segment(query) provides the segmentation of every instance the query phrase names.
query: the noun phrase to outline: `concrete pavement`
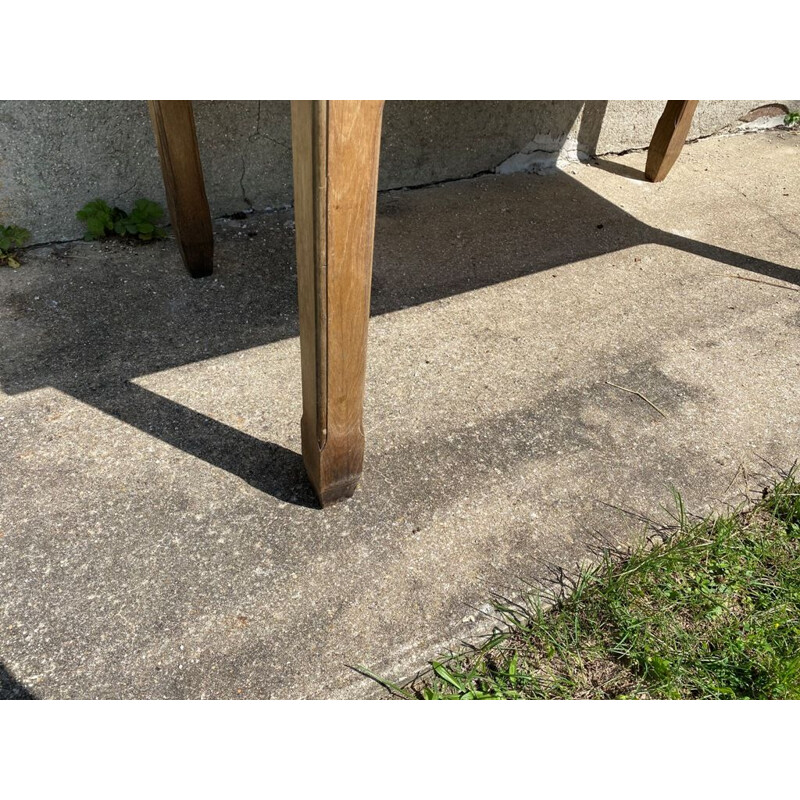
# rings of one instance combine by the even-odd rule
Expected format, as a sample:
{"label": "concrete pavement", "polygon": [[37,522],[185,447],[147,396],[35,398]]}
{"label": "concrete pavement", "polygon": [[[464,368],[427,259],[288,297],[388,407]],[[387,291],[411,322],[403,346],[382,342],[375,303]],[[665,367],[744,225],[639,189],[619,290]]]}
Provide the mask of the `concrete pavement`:
{"label": "concrete pavement", "polygon": [[[366,412],[367,457],[362,485],[351,500],[320,511],[305,481],[299,454],[300,383],[292,211],[217,222],[216,276],[194,282],[183,272],[175,244],[74,243],[30,249],[19,271],[0,270],[0,656],[3,692],[50,698],[346,698],[382,696],[382,690],[347,667],[359,663],[395,679],[408,677],[447,646],[481,633],[480,610],[493,592],[514,594],[558,566],[570,569],[591,555],[599,540],[625,543],[641,526],[614,506],[657,514],[674,484],[694,510],[737,498],[800,456],[800,195],[794,182],[800,155],[798,134],[773,132],[704,140],[688,146],[664,184],[642,183],[643,152],[546,175],[492,175],[422,189],[381,193],[377,225]],[[661,412],[610,383],[640,392]]]}

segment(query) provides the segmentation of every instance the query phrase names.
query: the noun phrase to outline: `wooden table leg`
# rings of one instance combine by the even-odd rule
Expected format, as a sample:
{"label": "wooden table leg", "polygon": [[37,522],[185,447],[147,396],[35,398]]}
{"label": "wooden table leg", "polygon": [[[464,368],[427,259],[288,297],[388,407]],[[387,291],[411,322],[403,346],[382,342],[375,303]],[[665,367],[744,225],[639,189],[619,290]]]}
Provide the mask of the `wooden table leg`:
{"label": "wooden table leg", "polygon": [[292,101],[292,134],[303,398],[302,445],[305,467],[322,505],[353,495],[362,470],[364,446],[362,419],[382,109],[383,101]]}
{"label": "wooden table leg", "polygon": [[213,266],[213,238],[210,212],[205,191],[203,175],[196,135],[191,101],[148,101],[151,118],[159,153],[163,178],[171,220],[185,266],[193,277],[203,277],[211,274]]}
{"label": "wooden table leg", "polygon": [[692,120],[698,101],[677,100],[669,100],[667,104],[665,110],[659,120],[648,150],[645,172],[647,179],[652,182],[662,181],[667,175],[677,159],[686,141]]}

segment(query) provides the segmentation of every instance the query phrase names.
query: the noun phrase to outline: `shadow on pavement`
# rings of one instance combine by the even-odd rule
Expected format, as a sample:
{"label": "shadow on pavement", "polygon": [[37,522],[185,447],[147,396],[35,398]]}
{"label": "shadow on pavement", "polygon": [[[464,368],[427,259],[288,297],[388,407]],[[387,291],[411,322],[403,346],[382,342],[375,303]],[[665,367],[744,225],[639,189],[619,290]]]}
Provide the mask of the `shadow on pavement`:
{"label": "shadow on pavement", "polygon": [[[134,384],[133,378],[298,336],[292,211],[251,219],[259,225],[256,237],[230,229],[218,231],[216,276],[193,281],[178,265],[175,242],[139,249],[108,245],[88,259],[76,245],[52,268],[29,271],[24,288],[4,292],[2,308],[7,321],[0,328],[0,387],[11,395],[49,385],[196,457],[244,479],[253,486],[286,502],[317,506],[306,480],[300,455],[274,443],[262,441]],[[800,286],[800,270],[654,228],[642,222],[560,170],[546,176],[493,176],[423,190],[383,192],[379,197],[371,314],[378,315],[643,244],[661,245]],[[599,133],[602,108],[581,133],[584,148],[590,151]],[[632,169],[599,162],[598,167],[632,178]]]}
{"label": "shadow on pavement", "polygon": [[19,683],[0,661],[0,700],[29,700],[36,699],[35,695],[28,690],[23,684]]}

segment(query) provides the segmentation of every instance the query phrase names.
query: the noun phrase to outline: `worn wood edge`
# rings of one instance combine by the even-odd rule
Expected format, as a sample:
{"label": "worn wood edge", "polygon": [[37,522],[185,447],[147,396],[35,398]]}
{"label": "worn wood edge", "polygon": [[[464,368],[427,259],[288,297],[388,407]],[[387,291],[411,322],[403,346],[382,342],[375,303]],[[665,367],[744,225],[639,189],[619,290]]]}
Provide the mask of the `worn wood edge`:
{"label": "worn wood edge", "polygon": [[329,150],[328,101],[314,101],[312,125],[312,144],[316,151],[311,163],[315,166],[314,187],[316,200],[315,217],[315,299],[317,312],[316,343],[317,372],[318,378],[316,389],[317,419],[317,439],[320,452],[325,448],[328,434],[328,350],[329,342],[327,333],[328,323],[328,225],[329,205],[328,156]]}

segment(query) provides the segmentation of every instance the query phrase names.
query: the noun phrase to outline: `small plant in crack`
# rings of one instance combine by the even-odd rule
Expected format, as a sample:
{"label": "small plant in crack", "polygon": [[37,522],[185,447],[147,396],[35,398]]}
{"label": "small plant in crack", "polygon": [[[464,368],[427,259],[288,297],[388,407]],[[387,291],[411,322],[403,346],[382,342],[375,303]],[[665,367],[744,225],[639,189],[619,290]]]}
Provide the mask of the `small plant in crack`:
{"label": "small plant in crack", "polygon": [[140,198],[135,203],[131,211],[127,212],[118,207],[111,207],[106,201],[99,199],[90,202],[77,212],[77,218],[86,225],[85,241],[93,241],[108,236],[131,237],[135,240],[145,242],[166,237],[166,230],[158,225],[164,215],[163,206],[151,200]]}
{"label": "small plant in crack", "polygon": [[800,122],[800,111],[792,111],[787,114],[784,118],[784,124],[788,127],[796,127]]}
{"label": "small plant in crack", "polygon": [[20,262],[16,259],[16,253],[17,249],[25,245],[30,238],[31,234],[29,230],[15,225],[5,226],[0,225],[0,265],[6,265],[12,268],[16,268],[20,266]]}

